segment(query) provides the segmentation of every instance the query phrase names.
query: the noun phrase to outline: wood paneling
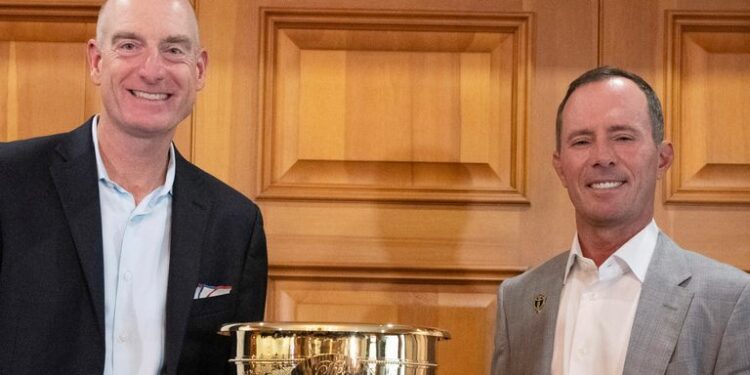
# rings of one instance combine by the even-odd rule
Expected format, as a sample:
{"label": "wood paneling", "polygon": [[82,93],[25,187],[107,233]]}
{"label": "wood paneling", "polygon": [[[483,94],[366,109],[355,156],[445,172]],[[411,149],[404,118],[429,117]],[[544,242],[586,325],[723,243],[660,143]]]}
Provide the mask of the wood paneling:
{"label": "wood paneling", "polygon": [[[552,168],[555,111],[571,79],[599,63],[617,65],[643,75],[665,101],[668,137],[675,143],[678,160],[655,204],[658,225],[684,246],[748,270],[750,265],[750,212],[747,208],[750,153],[747,126],[748,15],[750,4],[745,0],[586,1],[384,0],[370,3],[345,0],[195,0],[203,44],[209,52],[208,79],[192,115],[179,128],[176,143],[195,163],[257,201],[263,210],[271,267],[267,320],[306,320],[397,323],[439,327],[451,331],[454,339],[438,344],[439,375],[488,374],[495,309],[495,289],[499,283],[569,247],[575,229],[572,207]],[[94,33],[94,18],[100,0],[0,1],[0,141],[69,130],[99,109],[98,89],[89,82],[84,44]]]}
{"label": "wood paneling", "polygon": [[98,8],[94,5],[54,5],[29,3],[21,4],[10,4],[0,3],[0,110],[0,140],[9,141],[67,131],[84,120],[97,106],[88,93],[93,87],[88,81],[88,72],[85,55],[85,43],[95,31],[94,25]]}
{"label": "wood paneling", "polygon": [[749,127],[750,109],[747,105],[750,100],[746,87],[750,84],[750,13],[688,13],[670,12],[668,18],[667,73],[667,101],[665,106],[670,114],[668,123],[676,148],[676,158],[672,171],[667,180],[668,202],[713,203],[750,203],[750,134]]}
{"label": "wood paneling", "polygon": [[269,10],[261,12],[263,103],[261,110],[263,133],[263,169],[260,198],[480,202],[524,202],[526,112],[530,57],[530,14],[452,14],[380,11],[313,11],[301,9]]}
{"label": "wood paneling", "polygon": [[437,357],[440,374],[489,374],[491,360],[492,336],[486,333],[494,328],[496,304],[496,286],[500,278],[480,275],[481,281],[472,281],[457,279],[458,283],[452,283],[449,279],[440,276],[440,270],[434,270],[431,274],[417,271],[414,278],[407,276],[410,270],[366,269],[337,268],[333,274],[329,267],[310,267],[303,269],[271,269],[272,297],[269,306],[269,315],[279,321],[353,322],[394,323],[441,328],[452,332],[453,338],[437,345]]}

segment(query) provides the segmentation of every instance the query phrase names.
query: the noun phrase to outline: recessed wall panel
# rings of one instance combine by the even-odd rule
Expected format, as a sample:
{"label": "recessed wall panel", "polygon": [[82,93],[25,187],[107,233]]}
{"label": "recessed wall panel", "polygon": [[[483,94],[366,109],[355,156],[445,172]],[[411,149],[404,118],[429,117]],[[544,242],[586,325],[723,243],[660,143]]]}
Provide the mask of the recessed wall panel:
{"label": "recessed wall panel", "polygon": [[750,203],[750,122],[750,105],[750,95],[746,89],[750,83],[750,13],[692,13],[670,13],[668,19],[667,97],[666,105],[668,125],[676,150],[676,160],[667,181],[668,202],[709,203]]}
{"label": "recessed wall panel", "polygon": [[526,90],[529,63],[529,15],[485,15],[366,12],[346,13],[306,10],[267,10],[262,11],[263,54],[261,74],[265,83],[262,92],[263,168],[260,198],[275,199],[371,200],[420,201],[492,202],[524,202]]}

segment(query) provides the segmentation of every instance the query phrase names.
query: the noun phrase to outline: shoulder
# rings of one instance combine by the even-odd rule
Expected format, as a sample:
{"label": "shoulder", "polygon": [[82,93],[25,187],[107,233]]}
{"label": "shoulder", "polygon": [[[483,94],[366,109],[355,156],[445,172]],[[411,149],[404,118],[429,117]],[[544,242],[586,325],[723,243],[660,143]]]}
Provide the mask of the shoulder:
{"label": "shoulder", "polygon": [[65,135],[54,135],[0,144],[0,188],[4,192],[0,194],[6,194],[14,197],[18,189],[24,189],[29,186],[38,184],[49,176],[49,169],[57,158],[56,149]]}
{"label": "shoulder", "polygon": [[202,193],[209,197],[213,203],[215,207],[225,211],[234,212],[243,212],[251,216],[256,216],[259,212],[257,205],[240,192],[230,186],[192,163],[178,155],[177,174],[178,178],[182,177],[192,180],[195,187],[200,189]]}
{"label": "shoulder", "polygon": [[699,294],[707,294],[711,296],[721,298],[731,296],[736,296],[750,285],[750,275],[743,271],[731,265],[723,263],[694,251],[684,249],[677,245],[668,236],[661,234],[662,239],[661,244],[666,251],[667,256],[679,260],[690,271],[690,277],[685,285]]}
{"label": "shoulder", "polygon": [[93,145],[90,127],[93,119],[89,120],[69,132],[32,138],[4,143],[0,143],[0,168],[16,168],[22,170],[31,166],[48,165],[59,156],[65,159],[82,155],[86,155],[89,151],[93,151]]}
{"label": "shoulder", "polygon": [[750,275],[743,271],[733,266],[715,260],[693,251],[687,250],[682,250],[682,255],[692,272],[692,279],[691,284],[698,290],[709,290],[713,292],[726,291],[740,291],[750,285]]}
{"label": "shoulder", "polygon": [[520,275],[514,277],[505,281],[500,285],[504,293],[512,293],[517,290],[524,290],[529,288],[533,288],[538,285],[549,285],[552,283],[562,283],[569,253],[567,250],[548,260],[541,264],[534,267]]}
{"label": "shoulder", "polygon": [[57,134],[55,135],[40,137],[4,143],[0,143],[0,164],[6,167],[29,162],[39,161],[40,156],[50,155],[54,150],[64,136],[64,134]]}

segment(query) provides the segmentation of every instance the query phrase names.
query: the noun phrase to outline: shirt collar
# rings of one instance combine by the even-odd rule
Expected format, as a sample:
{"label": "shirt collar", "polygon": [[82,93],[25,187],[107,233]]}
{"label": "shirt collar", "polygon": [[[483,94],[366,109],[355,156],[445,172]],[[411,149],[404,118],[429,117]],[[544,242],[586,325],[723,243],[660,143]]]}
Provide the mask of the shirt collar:
{"label": "shirt collar", "polygon": [[[625,263],[642,284],[645,279],[647,269],[656,246],[659,230],[653,218],[648,225],[631,238],[616,251],[611,256]],[[566,265],[563,284],[565,284],[575,262],[577,257],[583,257],[577,233],[574,237],[573,241]]]}
{"label": "shirt collar", "polygon": [[[99,149],[97,132],[98,130],[98,120],[99,116],[97,114],[92,121],[92,136],[94,145],[98,176],[99,180],[104,181],[115,186],[118,189],[125,191],[117,185],[114,181],[110,180],[102,159],[101,154]],[[169,160],[168,167],[164,184],[159,189],[158,197],[166,194],[172,195],[172,191],[175,175],[176,166],[174,144],[170,142]]]}

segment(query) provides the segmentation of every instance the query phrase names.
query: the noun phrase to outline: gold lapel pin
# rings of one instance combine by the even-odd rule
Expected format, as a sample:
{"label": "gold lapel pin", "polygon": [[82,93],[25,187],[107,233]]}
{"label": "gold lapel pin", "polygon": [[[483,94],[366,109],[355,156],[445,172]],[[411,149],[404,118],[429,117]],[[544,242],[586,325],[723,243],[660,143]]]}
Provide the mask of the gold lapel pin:
{"label": "gold lapel pin", "polygon": [[542,294],[538,294],[534,299],[534,309],[537,314],[539,314],[542,310],[546,301],[546,296]]}

